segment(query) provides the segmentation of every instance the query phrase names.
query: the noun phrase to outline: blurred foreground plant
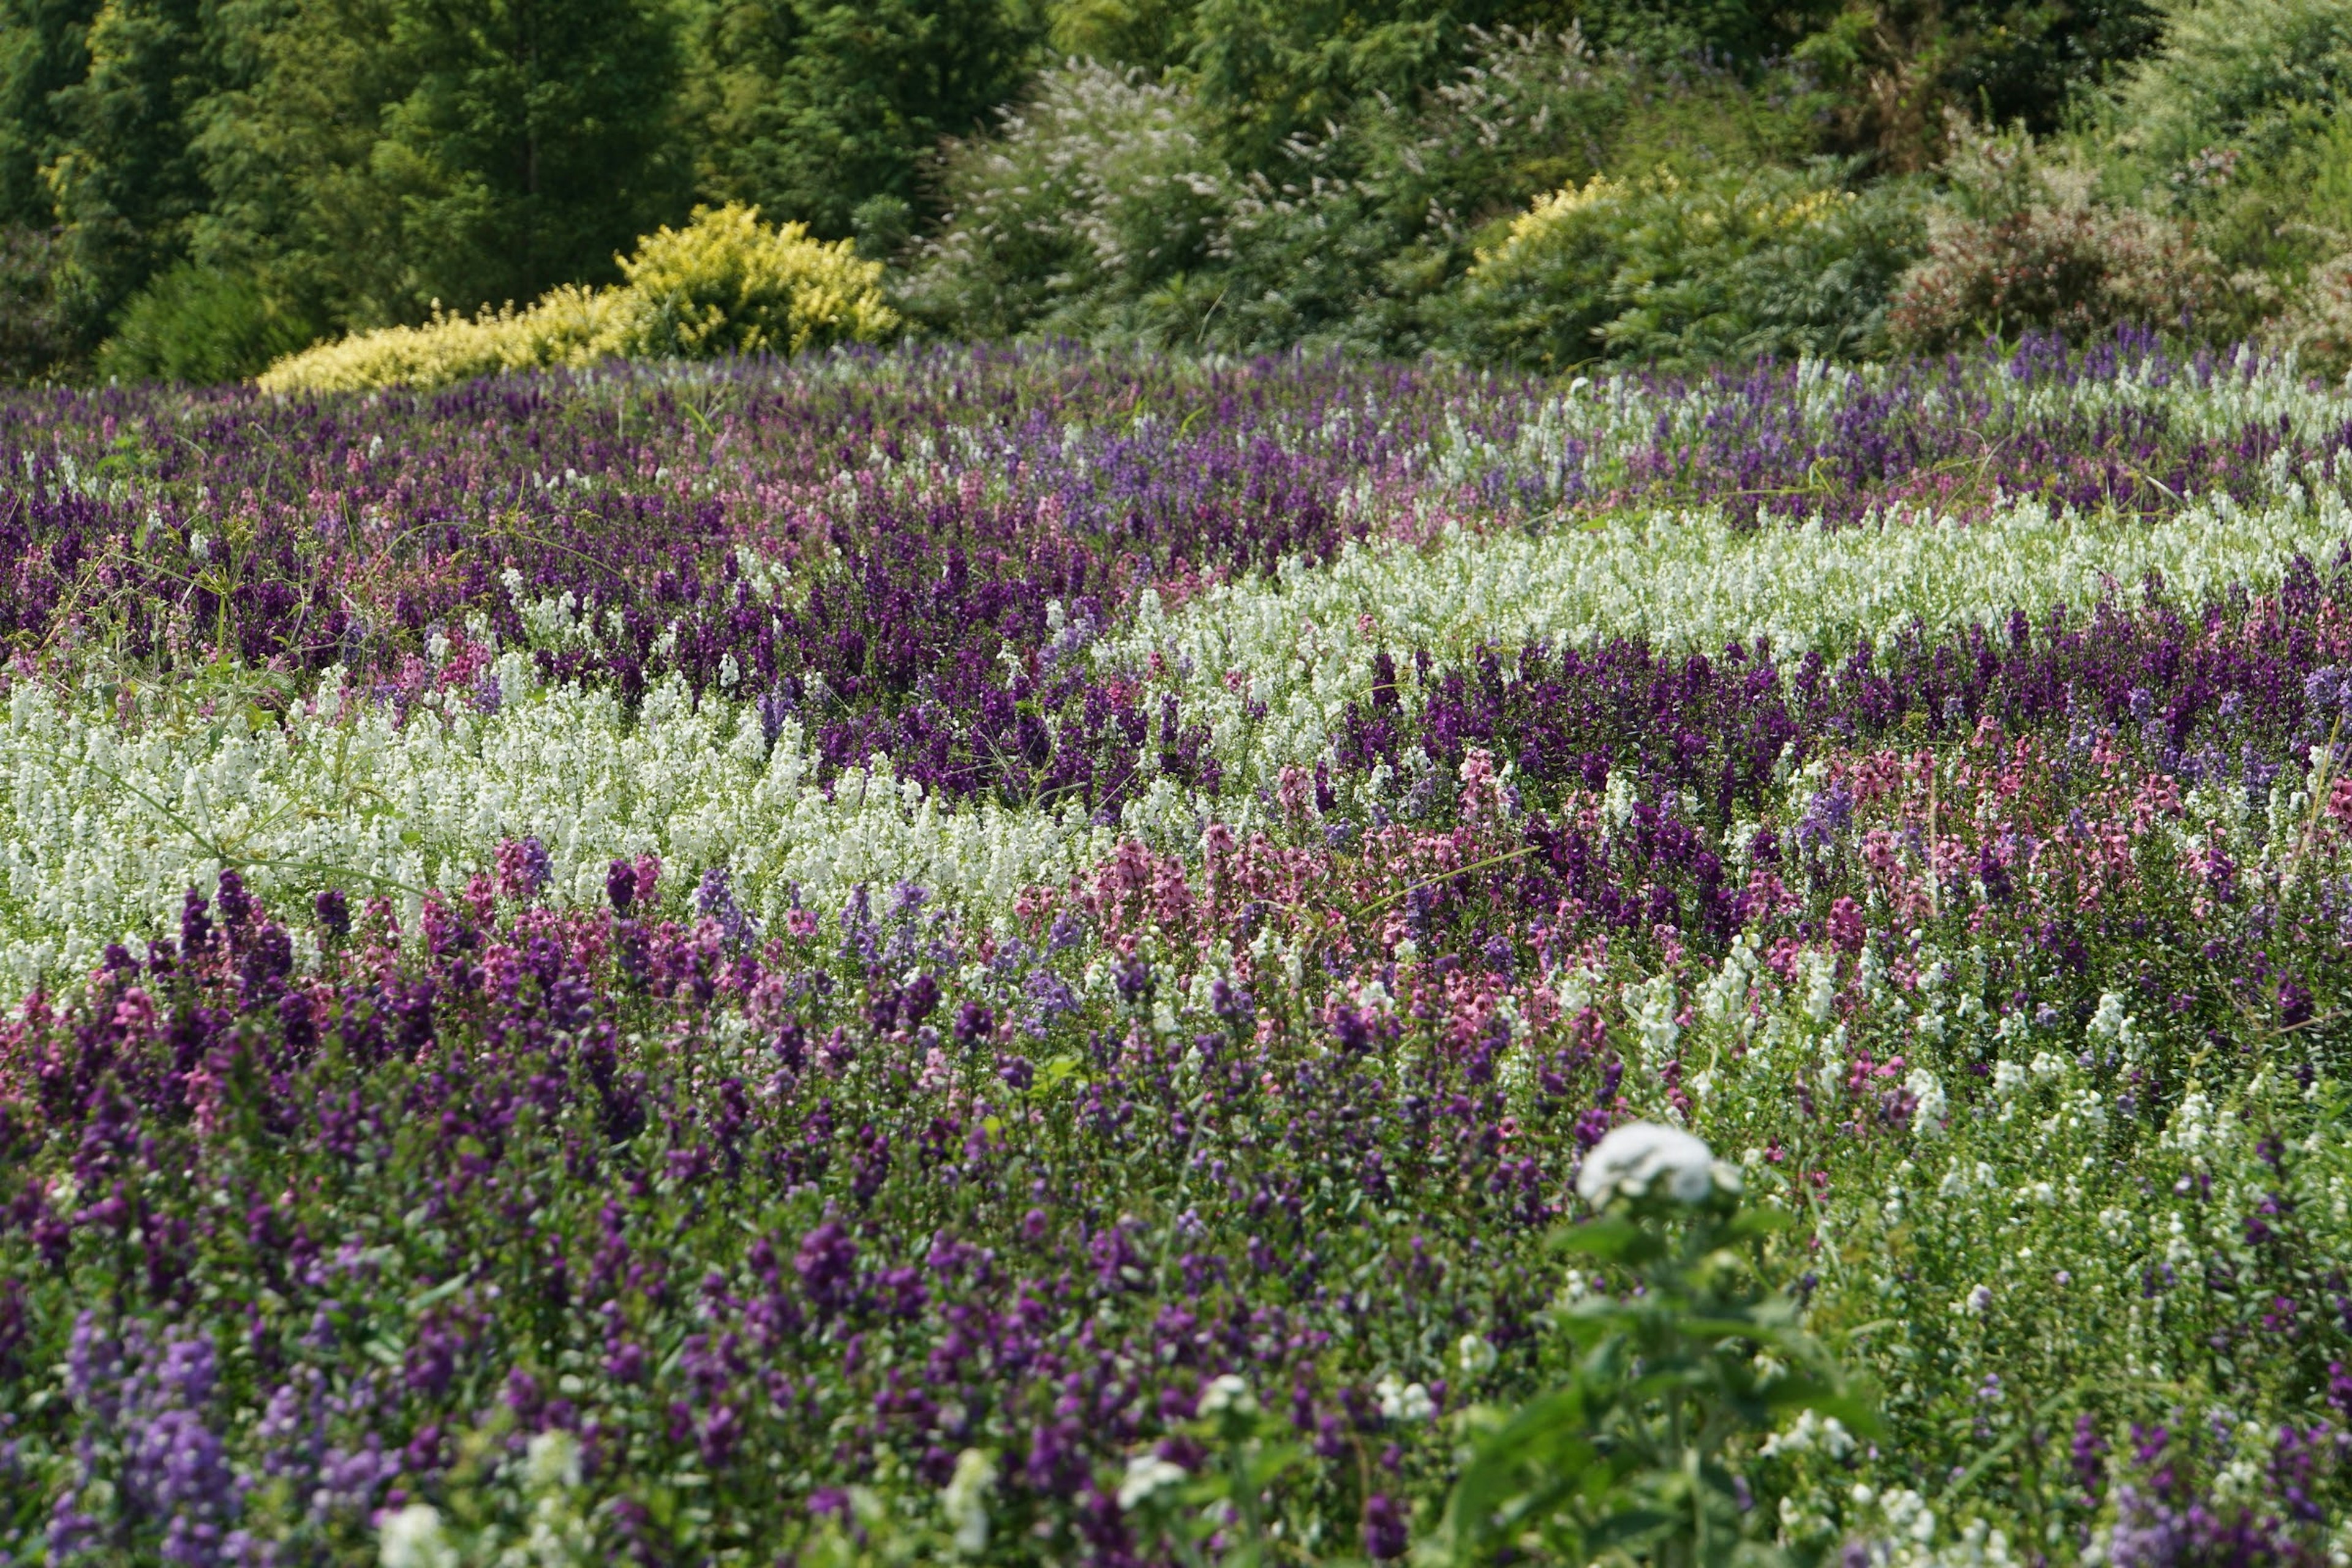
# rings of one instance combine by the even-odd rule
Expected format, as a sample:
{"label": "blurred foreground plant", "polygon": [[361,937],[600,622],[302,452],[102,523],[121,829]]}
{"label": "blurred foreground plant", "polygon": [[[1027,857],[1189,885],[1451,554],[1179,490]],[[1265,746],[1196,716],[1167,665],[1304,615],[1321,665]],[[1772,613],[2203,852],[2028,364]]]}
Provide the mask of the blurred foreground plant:
{"label": "blurred foreground plant", "polygon": [[1675,1567],[1791,1561],[1767,1535],[1776,1517],[1739,1468],[1751,1436],[1759,1439],[1788,1417],[1810,1411],[1866,1434],[1877,1426],[1873,1407],[1800,1322],[1800,1302],[1764,1282],[1763,1239],[1792,1223],[1783,1210],[1741,1206],[1739,1173],[1687,1132],[1639,1121],[1615,1129],[1587,1155],[1577,1186],[1597,1215],[1555,1238],[1558,1249],[1591,1259],[1609,1272],[1613,1290],[1590,1292],[1554,1318],[1580,1352],[1569,1381],[1512,1412],[1475,1407],[1464,1415],[1473,1444],[1445,1520],[1455,1560],[1483,1561],[1504,1553],[1549,1561],[1656,1564]]}

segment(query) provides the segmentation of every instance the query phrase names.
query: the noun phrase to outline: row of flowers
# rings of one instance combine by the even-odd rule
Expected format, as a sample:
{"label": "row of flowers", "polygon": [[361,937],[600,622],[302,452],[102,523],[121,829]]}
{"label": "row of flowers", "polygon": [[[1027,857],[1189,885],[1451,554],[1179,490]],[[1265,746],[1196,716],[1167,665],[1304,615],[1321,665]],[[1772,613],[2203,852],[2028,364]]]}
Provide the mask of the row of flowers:
{"label": "row of flowers", "polygon": [[[1234,574],[1326,558],[1350,538],[1425,537],[1450,525],[1687,509],[1744,530],[1765,517],[1842,525],[1900,512],[1971,521],[2035,498],[2055,510],[2158,519],[2196,505],[2299,510],[2343,492],[2341,406],[2284,363],[2172,359],[2130,338],[2073,355],[2051,342],[1926,367],[1844,372],[1812,364],[1672,383],[1632,376],[1571,386],[1300,360],[1223,368],[1040,352],[841,357],[796,367],[625,368],[320,405],[234,390],[112,389],[12,400],[1,412],[0,625],[22,664],[191,674],[210,664],[273,670],[297,688],[332,663],[367,682],[407,683],[437,638],[478,625],[504,646],[522,646],[533,605],[568,601],[577,623],[541,673],[613,681],[628,697],[674,671],[702,689],[815,680],[855,713],[884,719],[916,690],[962,713],[972,675],[1042,656],[1057,639],[1045,604],[1104,624],[1147,584],[1185,593]],[[1835,634],[1800,614],[1769,627],[1801,637]]]}
{"label": "row of flowers", "polygon": [[[1748,712],[1744,773],[1802,765],[1816,745],[1913,722],[1957,734],[1990,709],[2007,722],[2042,722],[2095,695],[2080,721],[2139,724],[2129,692],[2147,686],[2191,771],[2308,764],[2301,695],[2305,674],[2339,659],[2337,561],[2352,516],[2336,500],[2253,514],[2202,505],[2148,523],[2012,508],[1965,527],[1928,520],[1834,531],[1664,519],[1536,536],[1454,533],[1431,545],[1349,546],[1322,568],[1300,561],[1175,603],[1153,587],[1116,618],[1100,600],[1043,598],[1031,653],[940,599],[940,640],[909,655],[910,691],[882,697],[844,659],[790,677],[721,655],[717,682],[698,697],[677,671],[635,691],[564,668],[590,618],[562,599],[525,601],[513,644],[483,621],[438,634],[394,681],[366,684],[337,665],[274,713],[247,696],[86,673],[77,686],[21,680],[10,694],[0,793],[0,970],[18,986],[90,964],[104,943],[148,929],[163,900],[223,864],[248,867],[264,890],[314,891],[328,869],[401,899],[412,919],[424,890],[484,862],[500,839],[536,834],[555,856],[559,898],[593,905],[605,859],[645,852],[731,868],[746,903],[772,919],[789,884],[830,900],[859,882],[917,879],[983,916],[1003,910],[1025,884],[1061,879],[1126,835],[1171,849],[1195,842],[1204,819],[1289,833],[1283,780],[1317,768],[1360,810],[1396,811],[1414,767],[1456,757],[1476,721],[1442,719],[1427,749],[1383,715],[1399,670],[1473,664],[1495,646],[1496,679],[1514,684],[1522,646],[1589,650],[1610,735],[1591,717],[1546,720],[1528,770],[1607,772],[1620,756],[1673,748],[1723,701]],[[1731,686],[1628,696],[1653,657],[1738,669]],[[1720,794],[1723,743],[1675,765],[1677,786]],[[2250,644],[2219,661],[2196,653],[2224,625]]]}

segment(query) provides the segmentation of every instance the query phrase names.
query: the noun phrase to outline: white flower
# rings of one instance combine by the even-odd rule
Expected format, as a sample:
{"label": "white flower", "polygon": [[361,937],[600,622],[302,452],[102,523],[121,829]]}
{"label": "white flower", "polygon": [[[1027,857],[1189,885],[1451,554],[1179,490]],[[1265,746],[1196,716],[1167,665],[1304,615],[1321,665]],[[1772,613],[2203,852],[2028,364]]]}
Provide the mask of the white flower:
{"label": "white flower", "polygon": [[526,1452],[525,1472],[527,1488],[534,1492],[572,1489],[581,1485],[581,1450],[578,1438],[572,1433],[553,1427],[531,1437]]}
{"label": "white flower", "polygon": [[1760,1450],[1761,1457],[1808,1452],[1817,1447],[1840,1460],[1854,1449],[1855,1440],[1836,1417],[1822,1417],[1810,1408],[1801,1413],[1796,1422],[1787,1431],[1769,1436]]}
{"label": "white flower", "polygon": [[1833,958],[1814,952],[1807,952],[1801,957],[1801,968],[1806,978],[1805,1014],[1816,1024],[1826,1023],[1833,1008],[1836,992],[1836,977]]}
{"label": "white flower", "polygon": [[1948,1109],[1947,1098],[1936,1075],[1925,1068],[1914,1068],[1906,1078],[1905,1087],[1915,1101],[1912,1127],[1920,1137],[1939,1136],[1943,1130],[1942,1123]]}
{"label": "white flower", "polygon": [[942,1507],[954,1531],[953,1545],[959,1555],[976,1556],[985,1550],[989,1527],[986,1500],[997,1479],[997,1467],[990,1455],[981,1449],[968,1447],[959,1456],[953,1474],[941,1493]]}
{"label": "white flower", "polygon": [[1882,1508],[1889,1526],[1898,1536],[1906,1536],[1923,1547],[1932,1539],[1937,1519],[1918,1492],[1906,1489],[1886,1491],[1882,1500]]}
{"label": "white flower", "polygon": [[1122,1510],[1133,1510],[1164,1489],[1180,1484],[1188,1479],[1188,1473],[1181,1467],[1154,1454],[1143,1453],[1131,1456],[1118,1493],[1118,1500]]}
{"label": "white flower", "polygon": [[1969,1292],[1958,1304],[1958,1309],[1970,1315],[1981,1315],[1990,1306],[1993,1299],[1993,1293],[1988,1285],[1979,1284]]}
{"label": "white flower", "polygon": [[379,1561],[383,1568],[459,1568],[459,1555],[444,1536],[440,1516],[430,1504],[412,1502],[383,1521],[379,1531]]}
{"label": "white flower", "polygon": [[1646,1061],[1660,1063],[1672,1059],[1680,1032],[1674,981],[1670,975],[1660,974],[1641,986],[1626,985],[1622,995],[1628,1013],[1633,1015],[1641,1035]]}
{"label": "white flower", "polygon": [[1402,1384],[1392,1375],[1381,1380],[1375,1390],[1381,1415],[1388,1420],[1416,1424],[1432,1419],[1435,1414],[1434,1404],[1425,1385],[1418,1382]]}
{"label": "white flower", "polygon": [[1492,1370],[1498,1359],[1496,1347],[1483,1336],[1474,1332],[1463,1335],[1457,1344],[1458,1362],[1465,1376],[1475,1378]]}
{"label": "white flower", "polygon": [[2096,1011],[2088,1026],[2092,1036],[2126,1044],[2131,1043],[2133,1019],[2124,1012],[2123,1000],[2119,994],[2111,991],[2103,993]]}
{"label": "white flower", "polygon": [[1247,1382],[1236,1374],[1226,1373],[1211,1380],[1203,1390],[1198,1405],[1198,1414],[1204,1417],[1216,1415],[1229,1410],[1243,1415],[1255,1415],[1259,1407]]}
{"label": "white flower", "polygon": [[1651,1122],[1633,1122],[1612,1130],[1587,1155],[1577,1178],[1577,1193],[1594,1207],[1603,1207],[1618,1198],[1640,1198],[1663,1181],[1664,1193],[1678,1203],[1697,1204],[1717,1190],[1737,1194],[1742,1183],[1736,1166],[1716,1160],[1705,1142],[1685,1131]]}

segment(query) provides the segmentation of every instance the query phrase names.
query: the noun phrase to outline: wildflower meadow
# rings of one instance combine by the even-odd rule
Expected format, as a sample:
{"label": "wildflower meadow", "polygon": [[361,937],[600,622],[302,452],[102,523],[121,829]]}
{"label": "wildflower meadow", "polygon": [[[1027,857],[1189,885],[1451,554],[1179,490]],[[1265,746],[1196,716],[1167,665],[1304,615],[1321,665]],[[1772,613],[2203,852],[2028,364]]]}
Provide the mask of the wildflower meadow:
{"label": "wildflower meadow", "polygon": [[1241,363],[1030,346],[547,369],[425,392],[106,387],[0,398],[0,1564],[1523,1563],[1991,1568],[2352,1563],[2352,402],[2280,357],[2171,350],[2130,331],[1899,363],[1539,379],[1299,356]]}

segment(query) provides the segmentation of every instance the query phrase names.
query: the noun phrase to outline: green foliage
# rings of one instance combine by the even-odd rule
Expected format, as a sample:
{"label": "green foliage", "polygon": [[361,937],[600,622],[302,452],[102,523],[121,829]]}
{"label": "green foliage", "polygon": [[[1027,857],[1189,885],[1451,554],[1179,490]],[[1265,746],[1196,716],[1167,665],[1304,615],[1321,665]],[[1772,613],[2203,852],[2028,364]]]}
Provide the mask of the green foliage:
{"label": "green foliage", "polygon": [[462,305],[532,297],[561,281],[609,278],[612,253],[684,204],[672,120],[682,69],[668,13],[651,0],[334,0],[297,9],[273,29],[256,17],[259,67],[254,86],[211,104],[200,149],[219,197],[202,229],[195,258],[222,268],[261,262],[278,288],[310,302],[329,320],[361,324],[417,320],[440,300]]}
{"label": "green foliage", "polygon": [[1487,1561],[1502,1547],[1548,1562],[1684,1564],[1695,1568],[1784,1561],[1789,1554],[1769,1539],[1781,1521],[1755,1460],[1767,1435],[1801,1412],[1835,1418],[1849,1431],[1873,1431],[1876,1418],[1822,1345],[1801,1328],[1797,1300],[1765,1285],[1764,1238],[1791,1224],[1778,1208],[1739,1209],[1737,1195],[1717,1188],[1703,1205],[1682,1211],[1662,1194],[1620,1205],[1557,1237],[1560,1249],[1601,1267],[1623,1289],[1586,1294],[1552,1316],[1576,1353],[1569,1380],[1515,1411],[1472,1410],[1465,1425],[1475,1437],[1446,1515],[1457,1560]]}
{"label": "green foliage", "polygon": [[99,355],[99,371],[125,379],[159,379],[204,384],[236,380],[257,374],[273,360],[302,347],[311,337],[310,323],[289,315],[254,276],[181,263],[160,275],[130,301]]}
{"label": "green foliage", "polygon": [[2294,280],[2343,246],[2352,210],[2344,187],[2348,157],[2338,110],[2352,84],[2352,19],[2341,6],[2311,0],[2203,0],[2169,8],[2163,47],[2137,67],[2105,103],[2086,145],[2100,160],[2103,191],[2110,199],[2195,223],[2200,240],[2232,267],[2256,268]]}
{"label": "green foliage", "polygon": [[189,142],[189,119],[206,94],[220,84],[219,59],[206,46],[204,13],[197,0],[117,0],[95,12],[83,41],[89,65],[81,79],[52,91],[47,100],[57,122],[44,152],[42,170],[60,226],[60,297],[79,337],[93,337],[126,298],[184,247],[191,221],[204,207],[206,191]]}
{"label": "green foliage", "polygon": [[1077,63],[1046,73],[1030,104],[1005,118],[999,136],[957,148],[944,165],[941,186],[951,216],[903,291],[907,312],[943,332],[996,339],[1035,330],[1099,337],[1204,263],[1229,198],[1232,172],[1213,153],[1197,110],[1181,90],[1089,63]]}
{"label": "green foliage", "polygon": [[2058,131],[2088,94],[2103,87],[2156,45],[2164,31],[2158,3],[2142,0],[1970,0],[1948,9],[1954,46],[1943,77],[1952,100],[1998,125],[2021,124],[2036,134]]}
{"label": "green foliage", "polygon": [[1084,58],[1159,73],[1178,63],[1192,46],[1196,0],[1062,0],[1049,8],[1047,44],[1058,59]]}
{"label": "green foliage", "polygon": [[1472,259],[1471,238],[1486,222],[1532,195],[1604,167],[1643,94],[1638,75],[1595,62],[1580,36],[1504,31],[1478,37],[1468,66],[1409,111],[1379,100],[1319,140],[1294,142],[1276,175],[1256,174],[1240,183],[1216,247],[1226,266],[1217,286],[1227,303],[1223,319],[1207,321],[1209,340],[1229,349],[1255,353],[1302,341],[1399,353],[1417,353],[1432,344],[1439,299]]}
{"label": "green foliage", "polygon": [[2262,284],[2218,311],[2206,297],[2231,268],[2283,279],[2287,301],[2352,241],[2352,143],[2335,110],[2352,83],[2352,21],[2329,0],[0,0],[0,224],[57,231],[44,289],[73,363],[113,333],[116,374],[233,374],[300,338],[478,314],[566,284],[609,285],[614,254],[700,202],[752,206],[908,269],[893,283],[909,318],[943,335],[1051,334],[1250,353],[1305,344],[1405,356],[1435,349],[1566,365],[1593,353],[1685,363],[1717,354],[1878,352],[1888,276],[1918,244],[1918,189],[1854,184],[1861,205],[1790,245],[1712,247],[1664,207],[1591,278],[1545,299],[1532,271],[1502,288],[1468,279],[1507,220],[1546,192],[1662,173],[1714,190],[1732,169],[1769,185],[1825,153],[1850,158],[1846,183],[1928,171],[1954,111],[2048,137],[2078,122],[2099,174],[2095,195],[2024,203],[2001,255],[2072,279],[2078,255],[2116,245],[2134,281],[2111,306],[2015,306],[2008,285],[1942,282],[1903,344],[1946,341],[1990,321],[2089,322],[2182,303],[2147,276],[2189,271],[2197,331],[2247,330],[2280,298]]}
{"label": "green foliage", "polygon": [[16,226],[0,226],[0,384],[18,384],[53,374],[68,363],[75,345],[57,292],[55,236],[46,231]]}
{"label": "green foliage", "polygon": [[1717,73],[1668,79],[1642,68],[1596,59],[1580,35],[1504,30],[1476,33],[1465,68],[1408,105],[1374,97],[1317,138],[1293,138],[1270,170],[1252,170],[1220,154],[1214,110],[1181,86],[1082,63],[1047,74],[1033,104],[1008,119],[999,138],[961,147],[945,167],[950,217],[904,294],[908,311],[943,333],[993,337],[1033,331],[1257,353],[1303,343],[1408,355],[1454,341],[1453,297],[1484,233],[1534,196],[1629,161],[1694,172],[1793,156],[1806,146],[1808,103],[1793,94],[1776,106]]}
{"label": "green foliage", "polygon": [[1556,31],[1573,26],[1603,56],[1654,68],[1685,71],[1729,66],[1745,80],[1761,80],[1763,61],[1786,53],[1830,11],[1820,0],[1777,5],[1748,0],[1474,0],[1448,5],[1419,0],[1322,0],[1305,5],[1265,0],[1202,0],[1190,23],[1194,39],[1184,62],[1205,106],[1219,118],[1228,150],[1247,167],[1272,170],[1285,144],[1297,135],[1318,135],[1381,98],[1405,104],[1457,76],[1464,55],[1486,31]]}
{"label": "green foliage", "polygon": [[2168,7],[2163,47],[2130,75],[2115,97],[2112,135],[2145,175],[2189,196],[2210,182],[2215,157],[2274,158],[2330,114],[2352,87],[2352,12],[2334,0],[2176,0]]}
{"label": "green foliage", "polygon": [[41,171],[59,129],[53,95],[82,79],[89,66],[86,35],[97,8],[94,0],[0,0],[0,224],[47,228],[55,219],[55,203]]}
{"label": "green foliage", "polygon": [[1017,92],[1027,71],[1034,32],[1000,0],[715,0],[700,26],[703,186],[719,198],[758,205],[780,219],[801,221],[826,238],[887,233],[885,200],[919,213],[930,195],[921,177],[922,163],[942,138],[971,135],[983,128],[992,110]]}
{"label": "green foliage", "polygon": [[1884,182],[1861,195],[1841,188],[1824,165],[1808,173],[1722,171],[1690,182],[1667,174],[1625,183],[1599,178],[1541,201],[1514,223],[1501,246],[1485,254],[1466,279],[1455,309],[1458,340],[1466,352],[1530,369],[1562,370],[1608,356],[1686,365],[1764,355],[1854,358],[1878,347],[1892,287],[1919,249],[1923,235],[1921,205],[1911,186]]}

